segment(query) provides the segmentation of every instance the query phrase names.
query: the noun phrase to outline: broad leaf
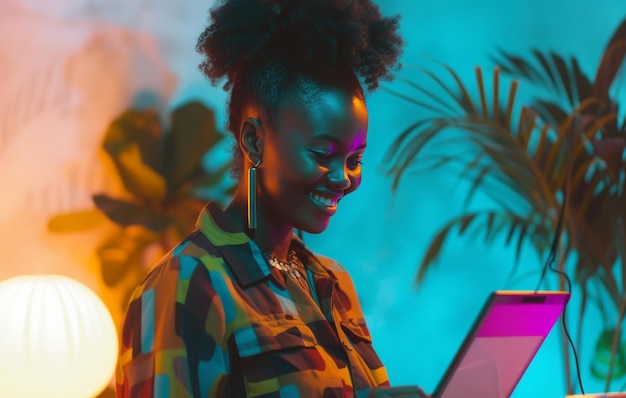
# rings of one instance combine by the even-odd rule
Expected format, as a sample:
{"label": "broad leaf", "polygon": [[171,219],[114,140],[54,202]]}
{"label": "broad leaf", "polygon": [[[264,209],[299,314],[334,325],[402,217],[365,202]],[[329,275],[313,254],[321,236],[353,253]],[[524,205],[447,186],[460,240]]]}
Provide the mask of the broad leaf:
{"label": "broad leaf", "polygon": [[94,209],[89,209],[68,213],[64,213],[53,216],[48,222],[47,228],[50,232],[61,233],[72,233],[81,232],[99,227],[106,221],[106,218],[101,211]]}
{"label": "broad leaf", "polygon": [[109,126],[105,135],[103,146],[109,155],[114,159],[118,158],[118,153],[125,150],[127,146],[133,144],[138,146],[141,162],[156,171],[160,171],[162,164],[162,141],[163,133],[161,124],[158,116],[156,112],[151,110],[128,110],[112,122]]}
{"label": "broad leaf", "polygon": [[172,117],[172,129],[166,138],[167,168],[168,181],[170,190],[174,192],[179,188],[182,183],[190,178],[208,151],[223,139],[223,135],[217,129],[213,111],[198,102],[190,102],[174,110]]}
{"label": "broad leaf", "polygon": [[109,219],[122,226],[141,225],[155,232],[160,232],[166,229],[171,221],[167,216],[156,211],[142,204],[138,204],[118,199],[112,198],[103,194],[93,195],[94,203],[100,210],[104,212]]}
{"label": "broad leaf", "polygon": [[616,329],[611,328],[603,331],[599,336],[596,342],[594,358],[591,364],[591,371],[594,376],[601,380],[606,380],[610,377],[612,379],[618,379],[626,376],[626,339],[622,336],[616,333]]}
{"label": "broad leaf", "polygon": [[157,204],[161,202],[165,199],[167,191],[166,182],[162,176],[149,166],[143,163],[139,145],[131,143],[124,148],[118,151],[113,159],[118,169],[119,174],[126,189],[131,193],[142,200],[150,204]]}

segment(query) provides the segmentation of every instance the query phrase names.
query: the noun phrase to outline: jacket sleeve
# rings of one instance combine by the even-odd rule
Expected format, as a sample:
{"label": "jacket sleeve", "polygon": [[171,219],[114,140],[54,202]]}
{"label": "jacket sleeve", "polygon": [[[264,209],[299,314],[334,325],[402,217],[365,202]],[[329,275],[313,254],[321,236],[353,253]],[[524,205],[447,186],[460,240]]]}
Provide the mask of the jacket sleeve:
{"label": "jacket sleeve", "polygon": [[117,398],[160,397],[200,398],[222,396],[228,372],[222,345],[225,318],[222,303],[215,290],[209,273],[199,261],[190,257],[173,257],[153,271],[136,291],[128,307],[121,338],[117,377]]}

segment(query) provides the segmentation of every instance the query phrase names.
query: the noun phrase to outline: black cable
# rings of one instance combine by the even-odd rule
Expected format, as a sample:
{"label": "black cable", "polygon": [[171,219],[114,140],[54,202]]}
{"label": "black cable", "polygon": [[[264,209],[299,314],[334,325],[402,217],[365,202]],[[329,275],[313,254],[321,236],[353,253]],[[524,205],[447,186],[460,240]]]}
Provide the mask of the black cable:
{"label": "black cable", "polygon": [[[563,328],[571,348],[574,356],[575,364],[579,386],[582,394],[585,395],[585,392],[582,384],[582,380],[580,372],[580,368],[577,353],[572,339],[568,331],[566,323],[566,317],[567,301],[564,305],[563,312],[561,317],[562,323]],[[565,278],[567,286],[567,290],[571,295],[571,282],[567,274],[553,267],[553,260],[549,265],[550,270],[559,274]]]}
{"label": "black cable", "polygon": [[[558,245],[563,227],[563,222],[565,210],[568,204],[569,194],[569,187],[571,179],[571,167],[568,167],[567,176],[565,183],[563,202],[560,208],[559,215],[555,232],[549,254],[545,264],[543,268],[541,276],[535,290],[536,295],[547,271],[547,268],[565,278],[567,288],[567,292],[571,295],[572,290],[570,278],[567,274],[553,267],[558,249]],[[564,305],[561,317],[563,329],[573,353],[577,375],[578,383],[582,394],[585,395],[580,372],[580,367],[575,346],[567,328],[566,321],[566,312],[568,301]]]}

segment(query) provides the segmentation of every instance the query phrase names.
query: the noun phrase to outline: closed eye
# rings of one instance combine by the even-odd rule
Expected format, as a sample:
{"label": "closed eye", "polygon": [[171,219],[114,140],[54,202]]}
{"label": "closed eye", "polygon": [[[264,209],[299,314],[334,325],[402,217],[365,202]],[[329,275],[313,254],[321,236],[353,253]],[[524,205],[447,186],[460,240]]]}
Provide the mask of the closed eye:
{"label": "closed eye", "polygon": [[351,170],[355,170],[358,166],[362,164],[362,157],[361,155],[357,155],[359,156],[350,157],[347,162],[347,167]]}
{"label": "closed eye", "polygon": [[314,155],[319,164],[326,165],[330,161],[331,155],[330,153],[318,151],[311,151]]}

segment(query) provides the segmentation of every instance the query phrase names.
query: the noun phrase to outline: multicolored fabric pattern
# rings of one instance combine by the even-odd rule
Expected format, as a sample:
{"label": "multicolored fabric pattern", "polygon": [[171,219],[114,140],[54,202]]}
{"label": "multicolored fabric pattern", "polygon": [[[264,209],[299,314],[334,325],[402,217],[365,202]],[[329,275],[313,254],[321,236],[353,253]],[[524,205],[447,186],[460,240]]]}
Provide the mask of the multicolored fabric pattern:
{"label": "multicolored fabric pattern", "polygon": [[210,203],[199,217],[196,231],[172,251],[148,274],[131,299],[123,328],[117,375],[117,395],[122,397],[326,397],[367,396],[374,386],[388,386],[387,374],[374,350],[352,282],[346,271],[334,261],[312,254],[296,236],[291,245],[307,268],[307,276],[313,295],[292,286],[294,282],[270,266],[256,245],[242,232],[225,232],[235,230],[216,204]]}

